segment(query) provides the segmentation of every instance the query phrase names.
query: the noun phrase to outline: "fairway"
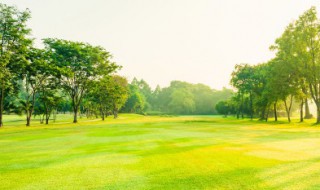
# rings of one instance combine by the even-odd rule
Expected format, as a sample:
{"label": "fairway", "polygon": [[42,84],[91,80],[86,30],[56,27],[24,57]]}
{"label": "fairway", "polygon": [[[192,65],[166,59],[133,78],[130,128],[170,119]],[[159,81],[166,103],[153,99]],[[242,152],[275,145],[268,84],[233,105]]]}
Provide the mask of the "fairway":
{"label": "fairway", "polygon": [[144,189],[320,189],[320,164],[319,160],[320,150],[320,140],[319,129],[311,124],[278,124],[218,117],[202,116],[166,117],[144,116],[124,114],[117,121],[109,118],[104,122],[98,120],[90,121],[82,118],[79,124],[69,124],[66,118],[48,126],[38,124],[34,121],[33,127],[27,128],[14,116],[7,119],[9,126],[0,129],[0,189]]}

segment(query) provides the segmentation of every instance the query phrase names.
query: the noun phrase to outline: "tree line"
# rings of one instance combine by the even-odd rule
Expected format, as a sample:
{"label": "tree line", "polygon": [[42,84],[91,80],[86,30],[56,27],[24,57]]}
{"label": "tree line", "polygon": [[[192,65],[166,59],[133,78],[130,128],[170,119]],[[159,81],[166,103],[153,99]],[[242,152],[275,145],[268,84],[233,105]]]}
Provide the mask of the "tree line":
{"label": "tree line", "polygon": [[218,109],[221,113],[226,114],[231,113],[236,114],[238,118],[246,115],[251,118],[256,117],[267,120],[272,115],[277,122],[279,110],[284,110],[290,123],[293,106],[297,104],[299,109],[301,122],[312,117],[309,110],[309,105],[310,101],[314,102],[317,108],[317,113],[316,117],[317,123],[320,123],[320,21],[317,17],[316,7],[312,7],[303,13],[299,18],[288,25],[283,33],[270,48],[270,49],[276,53],[275,57],[267,62],[253,66],[248,64],[240,64],[236,65],[231,77],[231,84],[237,91],[236,95],[227,101],[219,102]]}
{"label": "tree line", "polygon": [[16,7],[0,4],[0,127],[3,126],[3,113],[26,114],[26,125],[30,126],[33,115],[39,117],[41,123],[48,124],[50,120],[56,118],[57,113],[73,112],[73,122],[77,123],[79,115],[89,117],[101,117],[103,121],[109,114],[117,118],[119,112],[146,114],[216,114],[215,105],[218,101],[232,97],[233,91],[228,89],[220,91],[214,90],[204,84],[191,84],[186,82],[172,81],[169,87],[163,88],[158,87],[154,90],[143,80],[134,79],[130,84],[124,77],[115,74],[122,67],[112,61],[112,55],[101,46],[94,46],[87,43],[51,38],[42,39],[43,48],[36,48],[31,37],[31,29],[26,26],[31,14],[29,10],[20,11]]}
{"label": "tree line", "polygon": [[[125,78],[114,74],[121,67],[110,60],[112,55],[102,47],[98,46],[94,46],[87,43],[68,41],[69,40],[47,38],[43,40],[44,48],[40,49],[35,47],[33,41],[30,36],[31,29],[27,28],[27,22],[30,18],[30,10],[19,11],[16,7],[0,4],[0,114],[0,126],[3,126],[3,111],[20,113],[22,112],[26,114],[26,125],[30,127],[31,117],[36,114],[41,116],[48,123],[52,112],[59,107],[63,109],[71,109],[74,115],[73,123],[77,123],[78,112],[84,99],[91,100],[92,107],[99,110],[100,114],[104,117],[106,110],[112,110],[115,116],[125,101],[127,96],[127,82]],[[64,105],[66,102],[71,104],[68,108]]]}
{"label": "tree line", "polygon": [[127,101],[123,107],[121,112],[134,113],[140,113],[152,115],[163,115],[167,114],[180,115],[207,115],[218,114],[214,106],[221,100],[226,100],[233,96],[233,90],[224,88],[221,90],[216,90],[212,89],[208,86],[203,84],[193,84],[181,81],[172,81],[168,87],[162,88],[158,85],[153,91],[146,81],[142,80],[137,80],[135,77],[129,85],[129,96]]}

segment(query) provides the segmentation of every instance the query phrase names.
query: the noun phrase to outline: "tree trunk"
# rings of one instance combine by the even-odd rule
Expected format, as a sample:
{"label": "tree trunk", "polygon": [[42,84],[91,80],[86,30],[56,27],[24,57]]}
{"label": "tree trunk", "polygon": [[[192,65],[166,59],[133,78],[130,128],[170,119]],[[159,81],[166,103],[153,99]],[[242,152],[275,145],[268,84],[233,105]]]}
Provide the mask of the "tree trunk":
{"label": "tree trunk", "polygon": [[242,120],[244,118],[243,107],[244,107],[243,102],[243,93],[241,96],[241,114]]}
{"label": "tree trunk", "polygon": [[74,116],[73,123],[77,123],[78,122],[77,118],[78,119],[77,117],[78,115],[78,111],[79,105],[77,101],[75,100],[77,100],[75,96],[73,94],[72,101],[73,110],[74,114],[73,112]]}
{"label": "tree trunk", "polygon": [[26,126],[29,127],[30,125],[30,118],[27,118],[27,121]]}
{"label": "tree trunk", "polygon": [[278,121],[277,110],[277,100],[274,104],[274,113],[275,121],[277,122]]}
{"label": "tree trunk", "polygon": [[252,121],[253,117],[253,102],[252,95],[251,91],[249,95],[250,101],[250,118]]}
{"label": "tree trunk", "polygon": [[46,125],[48,125],[49,121],[49,112],[47,107],[46,109],[45,117],[46,119]]}
{"label": "tree trunk", "polygon": [[100,109],[102,121],[106,120],[105,119],[105,113],[102,108]]}
{"label": "tree trunk", "polygon": [[287,114],[289,124],[291,122],[290,113],[292,105],[292,101],[293,97],[291,94],[290,99],[290,104],[288,107],[286,99],[284,99],[284,102]]}
{"label": "tree trunk", "polygon": [[267,113],[266,114],[266,118],[265,119],[267,123],[268,121],[270,108],[269,107],[271,106],[268,105]]}
{"label": "tree trunk", "polygon": [[34,110],[35,100],[35,93],[37,92],[33,91],[32,98],[32,102],[31,109],[30,107],[28,111],[27,109],[27,122],[26,126],[30,126],[32,114]]}
{"label": "tree trunk", "polygon": [[77,108],[74,108],[74,118],[73,123],[77,123],[78,122],[77,118],[78,112]]}
{"label": "tree trunk", "polygon": [[318,103],[317,106],[317,124],[319,124],[320,122],[320,104],[319,106],[320,103]]}
{"label": "tree trunk", "polygon": [[4,102],[4,84],[2,84],[1,92],[0,97],[0,127],[4,126],[3,125],[3,116]]}
{"label": "tree trunk", "polygon": [[113,111],[114,117],[114,119],[117,119],[118,118],[118,114],[116,110]]}
{"label": "tree trunk", "polygon": [[303,122],[304,121],[303,112],[304,101],[302,98],[300,106],[300,122]]}
{"label": "tree trunk", "polygon": [[3,118],[4,104],[5,84],[4,80],[2,80],[1,88],[0,101],[0,127],[4,126],[3,125]]}
{"label": "tree trunk", "polygon": [[49,123],[50,115],[50,111],[48,110],[46,110],[46,117],[45,115],[46,121],[46,125],[50,124]]}
{"label": "tree trunk", "polygon": [[304,119],[311,119],[312,118],[312,114],[310,112],[308,100],[306,97],[305,102],[305,115]]}
{"label": "tree trunk", "polygon": [[[237,119],[240,119],[240,114],[241,106],[241,102],[239,102],[238,103],[237,109],[238,107],[237,111],[236,115],[237,113]],[[240,101],[240,96],[241,96],[240,92],[238,92],[238,100]]]}
{"label": "tree trunk", "polygon": [[1,107],[0,109],[0,113],[1,111],[0,116],[0,127],[4,126],[3,125],[3,116],[2,111],[3,111]]}
{"label": "tree trunk", "polygon": [[118,117],[118,109],[116,108],[113,109],[114,119],[117,119]]}
{"label": "tree trunk", "polygon": [[27,120],[26,126],[29,127],[30,126],[31,116],[30,112],[32,111],[27,111],[27,116],[26,120]]}
{"label": "tree trunk", "polygon": [[27,111],[27,121],[26,126],[29,127],[31,123],[31,119],[33,111],[34,103],[32,103],[32,107],[28,110]]}

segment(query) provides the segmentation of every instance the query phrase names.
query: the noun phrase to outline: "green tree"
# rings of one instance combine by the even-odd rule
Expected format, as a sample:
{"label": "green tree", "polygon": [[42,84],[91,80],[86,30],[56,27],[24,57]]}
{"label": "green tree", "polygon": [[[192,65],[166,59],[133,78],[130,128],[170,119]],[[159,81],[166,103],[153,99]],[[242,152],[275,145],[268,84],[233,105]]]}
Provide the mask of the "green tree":
{"label": "green tree", "polygon": [[62,88],[68,93],[71,99],[74,116],[73,122],[77,124],[77,118],[81,102],[84,95],[90,88],[90,81],[96,80],[113,72],[119,68],[116,64],[110,61],[111,54],[101,47],[97,46],[92,46],[88,44],[79,42],[74,42],[65,40],[57,39],[45,39],[44,42],[48,51],[52,52],[52,57],[55,62],[56,66],[59,67],[61,72],[59,77]]}
{"label": "green tree", "polygon": [[118,116],[118,112],[124,104],[125,104],[128,97],[128,84],[127,80],[123,77],[116,75],[111,76],[105,77],[93,82],[93,86],[94,86],[89,94],[89,101],[96,104],[101,116],[102,120],[105,120],[106,115],[107,117],[108,112],[112,112],[114,116],[115,120]]}
{"label": "green tree", "polygon": [[228,101],[221,101],[217,103],[215,107],[218,113],[224,115],[226,118],[231,110],[230,106],[229,105]]}
{"label": "green tree", "polygon": [[243,115],[244,102],[243,101],[246,94],[249,96],[250,112],[250,117],[252,120],[253,116],[253,103],[254,89],[256,84],[258,84],[257,77],[257,75],[255,75],[255,67],[247,64],[242,64],[234,66],[236,67],[232,74],[231,85],[237,89],[241,100],[240,106],[239,108]]}
{"label": "green tree", "polygon": [[22,66],[25,62],[25,56],[27,51],[27,47],[31,44],[31,40],[27,37],[30,33],[30,29],[28,29],[26,23],[30,17],[30,13],[28,10],[22,11],[17,10],[17,8],[0,3],[0,127],[3,126],[3,118],[4,104],[6,93],[13,84],[14,78],[19,74],[18,69],[23,67]]}
{"label": "green tree", "polygon": [[129,85],[129,93],[128,98],[123,109],[121,109],[125,112],[134,113],[143,113],[144,107],[146,103],[145,97],[143,95],[139,90],[138,91],[134,85]]}
{"label": "green tree", "polygon": [[52,83],[54,77],[54,73],[53,73],[55,69],[51,63],[50,58],[46,51],[40,49],[32,48],[28,53],[27,59],[28,61],[22,73],[25,84],[24,83],[25,98],[21,102],[26,113],[26,122],[27,120],[26,126],[30,126],[31,119],[36,101],[36,94],[42,90],[45,91],[46,86]]}
{"label": "green tree", "polygon": [[296,23],[296,35],[299,40],[297,46],[299,49],[298,53],[301,58],[303,66],[303,76],[305,77],[307,85],[308,85],[311,96],[317,107],[317,123],[320,123],[320,50],[320,25],[317,16],[316,8],[312,7],[311,9],[307,10],[304,14],[300,16]]}
{"label": "green tree", "polygon": [[118,113],[122,106],[124,105],[127,100],[128,96],[128,83],[126,79],[126,78],[116,75],[115,75],[110,78],[108,92],[109,96],[108,96],[111,103],[111,106],[113,113],[115,119],[118,118]]}
{"label": "green tree", "polygon": [[171,100],[168,106],[172,111],[173,113],[180,114],[193,114],[195,110],[195,106],[194,97],[192,93],[187,89],[178,89],[174,91],[173,92],[171,95]]}

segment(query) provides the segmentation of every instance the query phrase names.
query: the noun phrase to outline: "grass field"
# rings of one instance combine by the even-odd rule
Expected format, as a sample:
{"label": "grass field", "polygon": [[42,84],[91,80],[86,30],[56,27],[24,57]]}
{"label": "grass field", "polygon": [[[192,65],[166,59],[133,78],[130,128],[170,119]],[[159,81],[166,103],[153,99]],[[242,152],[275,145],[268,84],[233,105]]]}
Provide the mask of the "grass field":
{"label": "grass field", "polygon": [[81,119],[79,124],[70,124],[71,116],[65,115],[55,123],[47,126],[38,124],[35,120],[32,127],[25,127],[21,117],[13,116],[5,116],[7,126],[0,130],[0,189],[7,189],[137,189],[267,189],[320,189],[320,127],[308,123],[300,124],[295,121],[291,124],[282,121],[278,124],[218,117],[202,116],[166,117],[152,117],[133,115],[120,115],[119,120],[107,119],[106,121]]}

